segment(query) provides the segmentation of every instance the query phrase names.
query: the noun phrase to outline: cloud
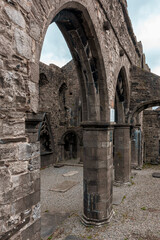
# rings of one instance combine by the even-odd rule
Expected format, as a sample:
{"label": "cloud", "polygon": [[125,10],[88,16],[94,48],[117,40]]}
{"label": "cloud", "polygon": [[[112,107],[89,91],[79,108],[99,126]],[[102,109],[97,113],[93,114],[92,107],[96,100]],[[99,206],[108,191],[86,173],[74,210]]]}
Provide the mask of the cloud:
{"label": "cloud", "polygon": [[52,63],[59,67],[63,67],[63,66],[71,60],[68,61],[68,57],[67,59],[65,58],[61,58],[63,57],[57,58],[56,55],[55,57],[53,53],[43,53],[45,54],[41,55],[41,57],[40,61],[48,65]]}
{"label": "cloud", "polygon": [[160,18],[160,14],[158,15],[151,15],[149,18],[141,20],[138,24],[135,29],[136,33],[136,34],[138,37],[138,39],[142,40],[142,42],[144,46],[146,51],[149,52],[153,50],[153,49],[160,50],[160,31],[157,31],[157,29],[159,29]]}
{"label": "cloud", "polygon": [[160,75],[160,33],[159,29],[160,17],[160,1],[158,0],[140,0],[142,1],[136,0],[128,0],[128,7],[129,13],[133,26],[135,34],[137,37],[138,41],[142,41],[144,52],[146,56],[147,62],[152,72],[156,73],[156,74]]}
{"label": "cloud", "polygon": [[156,66],[155,65],[152,69],[152,72],[160,76],[160,64]]}
{"label": "cloud", "polygon": [[62,34],[55,23],[54,23],[50,25],[47,31],[44,41],[42,50],[41,57],[40,61],[45,63],[48,65],[51,63],[53,63],[58,66],[61,67],[63,66],[72,59],[70,52],[70,51],[64,38]]}

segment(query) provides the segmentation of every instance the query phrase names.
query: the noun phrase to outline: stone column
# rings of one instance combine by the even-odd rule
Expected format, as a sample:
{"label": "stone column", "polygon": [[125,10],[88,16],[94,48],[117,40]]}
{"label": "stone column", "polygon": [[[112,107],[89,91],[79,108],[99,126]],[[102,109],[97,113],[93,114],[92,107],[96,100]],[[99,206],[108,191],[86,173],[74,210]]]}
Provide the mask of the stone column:
{"label": "stone column", "polygon": [[130,181],[131,165],[131,150],[130,131],[130,125],[124,124],[118,124],[116,125],[115,126],[114,134],[115,152],[114,156],[115,174],[115,182],[121,184],[126,183]]}
{"label": "stone column", "polygon": [[142,164],[142,159],[141,142],[141,131],[139,127],[140,126],[135,126],[132,131],[131,149],[131,167],[136,168],[142,168],[143,162]]}
{"label": "stone column", "polygon": [[112,198],[113,176],[113,128],[109,125],[95,122],[91,122],[82,124],[83,128],[83,152],[84,174],[84,179],[83,177],[84,185],[84,212],[82,220],[83,223],[88,226],[91,225],[95,225],[99,226],[108,223],[112,215]]}
{"label": "stone column", "polygon": [[139,131],[135,128],[133,128],[132,132],[131,147],[131,166],[132,168],[136,168],[138,165],[138,132],[136,131]]}
{"label": "stone column", "polygon": [[139,129],[138,132],[138,165],[139,169],[142,169],[143,164],[142,151],[142,136],[141,129]]}

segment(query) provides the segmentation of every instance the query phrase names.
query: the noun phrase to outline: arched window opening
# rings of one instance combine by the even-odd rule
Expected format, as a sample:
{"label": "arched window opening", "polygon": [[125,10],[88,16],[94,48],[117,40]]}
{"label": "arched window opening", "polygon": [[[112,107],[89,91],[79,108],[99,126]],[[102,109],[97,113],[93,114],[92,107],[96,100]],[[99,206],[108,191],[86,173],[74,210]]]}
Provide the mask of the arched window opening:
{"label": "arched window opening", "polygon": [[40,73],[39,82],[39,86],[41,87],[49,83],[49,82],[46,75],[44,73]]}
{"label": "arched window opening", "polygon": [[59,96],[60,106],[61,110],[67,110],[65,109],[66,105],[66,94],[67,86],[64,82],[59,89]]}
{"label": "arched window opening", "polygon": [[128,95],[127,91],[126,82],[127,82],[126,73],[124,68],[122,68],[119,73],[117,80],[116,90],[115,97],[115,122],[118,123],[125,123],[125,116],[126,110],[128,103],[127,95]]}

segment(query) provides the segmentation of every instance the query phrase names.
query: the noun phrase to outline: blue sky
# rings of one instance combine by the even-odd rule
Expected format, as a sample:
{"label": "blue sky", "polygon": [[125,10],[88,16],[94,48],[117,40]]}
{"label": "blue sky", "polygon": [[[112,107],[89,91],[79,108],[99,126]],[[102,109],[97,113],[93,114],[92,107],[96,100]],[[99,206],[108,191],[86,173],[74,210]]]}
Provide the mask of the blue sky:
{"label": "blue sky", "polygon": [[[142,41],[144,52],[146,56],[146,60],[153,73],[160,75],[160,0],[127,0],[128,4],[128,9],[129,15],[131,19],[134,31],[138,41]],[[60,67],[66,64],[71,58],[70,52],[61,33],[56,25],[57,24],[51,24],[49,27],[45,38],[41,55],[41,61],[47,64],[53,63]]]}
{"label": "blue sky", "polygon": [[43,45],[41,56],[41,61],[47,64],[53,63],[58,66],[61,67],[63,66],[72,59],[69,49],[63,37],[63,36],[55,23],[52,23],[49,27],[46,34]]}
{"label": "blue sky", "polygon": [[142,41],[144,52],[146,56],[146,60],[150,67],[152,72],[156,73],[156,74],[160,75],[160,0],[128,0],[128,7],[129,15],[131,19],[135,35],[136,35],[138,41]]}

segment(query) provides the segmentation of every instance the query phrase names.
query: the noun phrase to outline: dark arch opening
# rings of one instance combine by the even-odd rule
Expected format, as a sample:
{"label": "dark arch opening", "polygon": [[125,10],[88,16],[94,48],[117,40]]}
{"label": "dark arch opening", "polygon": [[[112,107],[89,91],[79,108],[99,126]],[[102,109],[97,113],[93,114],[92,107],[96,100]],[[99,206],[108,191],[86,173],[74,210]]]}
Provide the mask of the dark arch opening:
{"label": "dark arch opening", "polygon": [[118,75],[116,86],[115,99],[115,122],[118,123],[125,123],[125,115],[129,105],[129,91],[127,79],[126,72],[124,67],[122,67]]}
{"label": "dark arch opening", "polygon": [[59,91],[59,96],[60,106],[61,110],[65,110],[66,100],[66,93],[67,87],[66,83],[64,83],[60,86]]}
{"label": "dark arch opening", "polygon": [[45,73],[40,73],[39,80],[39,86],[41,87],[47,84],[49,83],[47,82],[49,82]]}

